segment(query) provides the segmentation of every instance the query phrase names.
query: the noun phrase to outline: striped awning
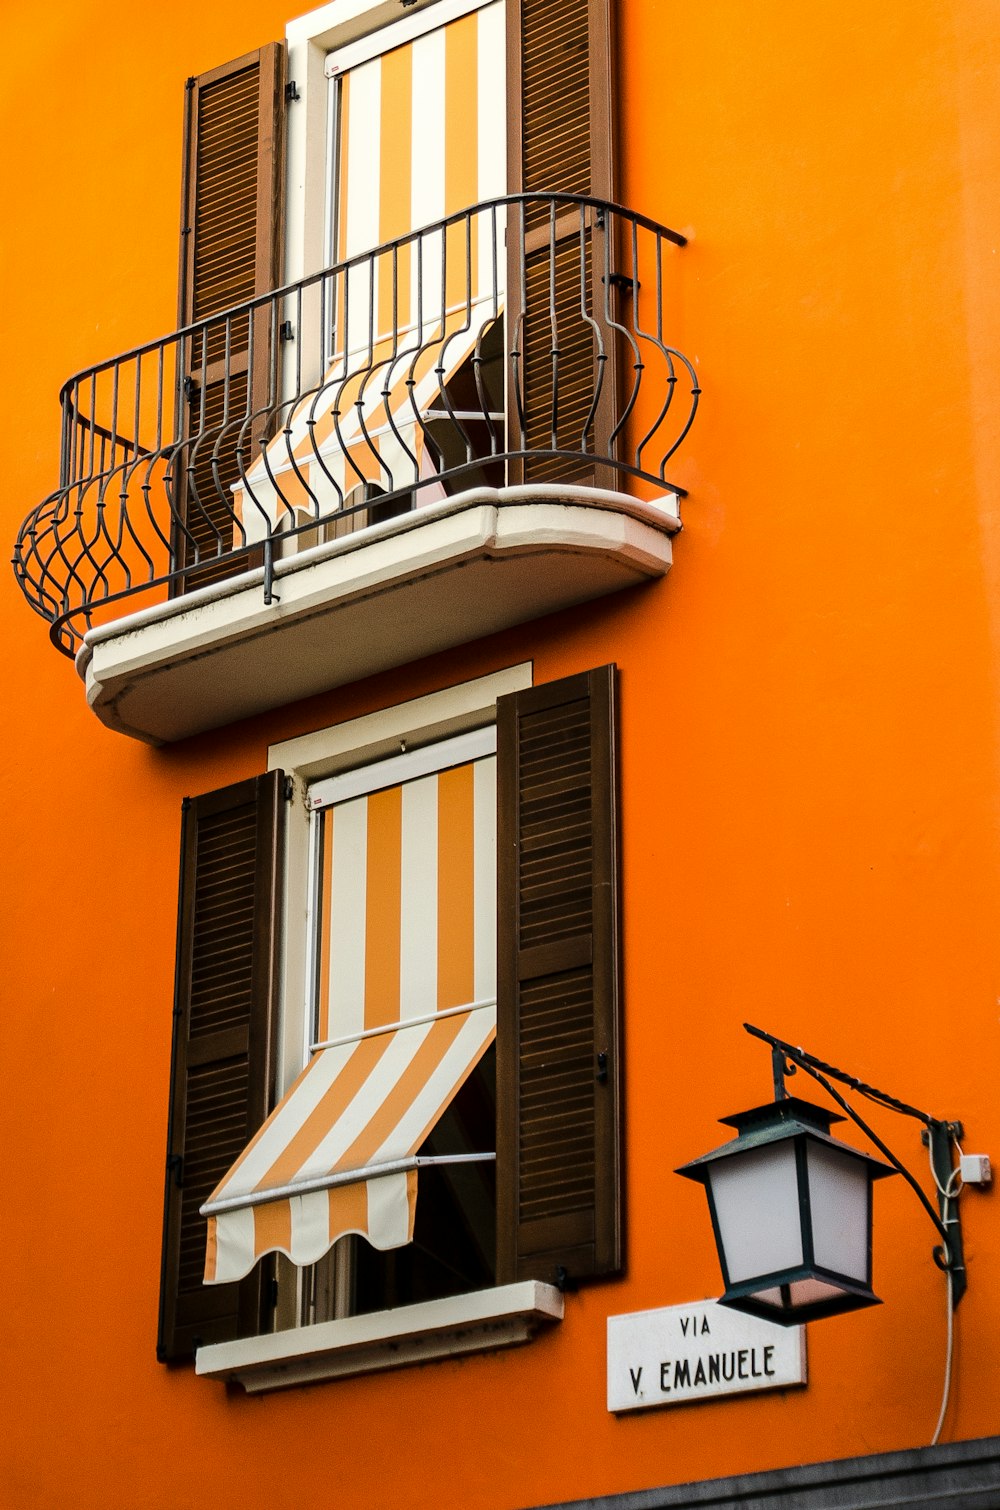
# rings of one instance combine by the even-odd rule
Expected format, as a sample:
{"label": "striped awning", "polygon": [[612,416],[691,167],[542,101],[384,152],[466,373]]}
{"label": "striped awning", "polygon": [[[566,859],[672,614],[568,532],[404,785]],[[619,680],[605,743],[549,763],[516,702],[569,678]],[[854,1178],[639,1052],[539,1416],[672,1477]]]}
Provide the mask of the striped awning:
{"label": "striped awning", "polygon": [[[495,1037],[495,755],[478,752],[493,743],[495,731],[485,730],[415,754],[408,779],[397,780],[398,760],[319,784],[311,800],[319,827],[317,934],[318,1035],[306,1067],[201,1210],[208,1218],[205,1282],[218,1284],[240,1278],[268,1251],[282,1251],[299,1265],[317,1261],[341,1235],[355,1231],[383,1250],[412,1239],[417,1189],[418,1151]],[[368,789],[355,794],[359,776]]]}
{"label": "striped awning", "polygon": [[346,496],[362,482],[376,483],[386,491],[409,487],[430,475],[423,427],[440,394],[502,311],[502,301],[490,295],[453,309],[400,337],[386,336],[366,349],[336,358],[319,386],[298,404],[287,425],[265,449],[243,483],[234,488],[234,509],[252,539],[271,527],[291,508],[319,518],[336,511]]}

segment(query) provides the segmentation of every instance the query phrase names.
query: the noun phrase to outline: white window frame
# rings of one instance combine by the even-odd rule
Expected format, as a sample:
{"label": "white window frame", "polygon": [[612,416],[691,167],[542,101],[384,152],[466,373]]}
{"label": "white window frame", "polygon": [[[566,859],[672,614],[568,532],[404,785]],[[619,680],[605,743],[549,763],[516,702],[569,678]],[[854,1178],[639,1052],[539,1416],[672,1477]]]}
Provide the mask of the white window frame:
{"label": "white window frame", "polygon": [[399,0],[331,0],[326,4],[290,22],[286,28],[289,81],[294,82],[298,97],[287,108],[287,147],[285,281],[292,283],[321,270],[326,264],[329,207],[327,193],[330,122],[327,57],[348,49],[340,66],[346,68],[487,4],[490,0],[419,0],[401,15]]}
{"label": "white window frame", "polygon": [[278,1094],[284,1094],[308,1060],[310,1027],[312,937],[310,891],[312,813],[308,790],[319,781],[356,772],[380,762],[437,745],[445,740],[495,724],[497,698],[533,685],[532,662],[525,662],[384,710],[268,747],[268,770],[282,769],[292,781],[293,796],[287,815],[278,1078]]}
{"label": "white window frame", "polygon": [[[322,908],[329,904],[321,897],[320,872],[320,816],[326,808],[489,756],[496,757],[496,717],[481,726],[415,746],[402,739],[400,753],[310,782],[305,798],[310,817],[305,956],[308,997],[298,1008],[304,1013],[310,1057],[320,1048],[354,1040],[355,1035],[341,1039],[344,1024],[332,1021],[327,1025],[328,1040],[323,1043],[319,1015],[319,944]],[[347,1244],[338,1242],[331,1251],[335,1316],[351,1316],[348,1300],[357,1254],[357,1239]],[[433,1164],[485,1158],[495,1160],[495,1148],[487,1154],[418,1158],[415,1162]],[[472,1007],[496,1009],[495,983],[490,997],[447,1009],[446,1016]],[[300,1269],[296,1277],[296,1319],[301,1325],[307,1312]],[[286,1282],[289,1298],[280,1320],[290,1320],[291,1285]],[[289,1001],[288,1012],[295,1012],[295,1003]],[[426,1016],[408,1021],[432,1021]],[[367,1031],[384,1032],[386,1027]],[[496,839],[494,806],[494,845]]]}
{"label": "white window frame", "polygon": [[[336,88],[327,69],[331,58],[346,69],[489,4],[493,0],[416,0],[402,13],[400,0],[331,0],[326,4],[288,23],[286,27],[287,78],[295,93],[286,110],[286,161],[284,283],[294,284],[329,266],[336,233],[332,161],[339,151],[335,102]],[[320,292],[318,284],[304,293],[298,306],[290,299],[282,315],[295,325],[296,307],[304,329],[320,319]],[[297,393],[302,375],[296,341],[283,345],[281,364],[282,389],[287,398]],[[319,378],[319,370],[306,374],[307,382]]]}

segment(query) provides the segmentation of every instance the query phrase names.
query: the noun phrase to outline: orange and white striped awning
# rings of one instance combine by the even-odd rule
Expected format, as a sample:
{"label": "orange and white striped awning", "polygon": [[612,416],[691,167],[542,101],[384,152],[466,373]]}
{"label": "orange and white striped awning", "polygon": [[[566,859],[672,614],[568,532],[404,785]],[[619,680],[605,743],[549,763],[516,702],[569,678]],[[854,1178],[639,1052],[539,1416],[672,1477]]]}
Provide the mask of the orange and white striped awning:
{"label": "orange and white striped awning", "polygon": [[268,1251],[283,1251],[297,1264],[315,1263],[341,1235],[357,1231],[381,1249],[400,1246],[412,1238],[417,1187],[418,1151],[495,1036],[495,730],[485,730],[314,786],[310,798],[320,830],[317,922],[318,1034],[307,1066],[202,1208],[209,1221],[205,1283],[221,1283],[240,1278]]}
{"label": "orange and white striped awning", "polygon": [[319,518],[336,511],[348,494],[361,482],[373,482],[386,491],[410,487],[430,475],[422,423],[443,390],[503,310],[500,299],[484,297],[452,309],[401,336],[386,336],[368,348],[338,357],[316,389],[298,404],[286,427],[270,441],[244,482],[234,487],[234,508],[252,540],[270,528],[290,509]]}

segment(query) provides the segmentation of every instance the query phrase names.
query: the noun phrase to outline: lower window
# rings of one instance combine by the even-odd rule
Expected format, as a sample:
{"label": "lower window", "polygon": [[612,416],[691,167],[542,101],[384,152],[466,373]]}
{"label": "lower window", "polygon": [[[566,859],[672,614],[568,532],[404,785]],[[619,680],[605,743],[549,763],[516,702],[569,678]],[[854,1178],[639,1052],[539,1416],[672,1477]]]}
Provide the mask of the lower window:
{"label": "lower window", "polygon": [[[429,1302],[531,1278],[559,1284],[621,1271],[618,981],[613,667],[552,684],[503,695],[456,734],[385,758],[385,741],[373,741],[369,760],[344,769],[341,755],[324,769],[313,738],[290,783],[278,772],[186,805],[159,1356],[181,1359],[206,1343]],[[306,1066],[264,1118],[278,1060],[293,1061],[296,1035],[307,1043]],[[279,891],[287,867],[287,919],[307,918],[297,937],[278,942]]]}

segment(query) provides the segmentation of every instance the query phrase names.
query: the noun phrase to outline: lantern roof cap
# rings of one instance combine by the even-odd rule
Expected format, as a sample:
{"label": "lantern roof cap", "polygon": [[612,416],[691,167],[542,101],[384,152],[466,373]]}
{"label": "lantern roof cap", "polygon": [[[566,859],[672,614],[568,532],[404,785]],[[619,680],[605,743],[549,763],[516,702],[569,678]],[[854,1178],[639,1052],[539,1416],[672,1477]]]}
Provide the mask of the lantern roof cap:
{"label": "lantern roof cap", "polygon": [[739,1134],[752,1133],[756,1128],[771,1127],[784,1129],[788,1124],[799,1124],[795,1130],[821,1131],[828,1134],[832,1123],[846,1120],[840,1113],[793,1096],[786,1096],[719,1120],[724,1125],[736,1127]]}
{"label": "lantern roof cap", "polygon": [[897,1172],[890,1165],[832,1136],[828,1130],[833,1122],[845,1120],[840,1114],[795,1097],[785,1097],[718,1120],[724,1124],[736,1127],[737,1135],[734,1139],[679,1168],[675,1172],[693,1180],[705,1182],[707,1178],[707,1166],[721,1159],[805,1135],[868,1164],[872,1178],[879,1178]]}

